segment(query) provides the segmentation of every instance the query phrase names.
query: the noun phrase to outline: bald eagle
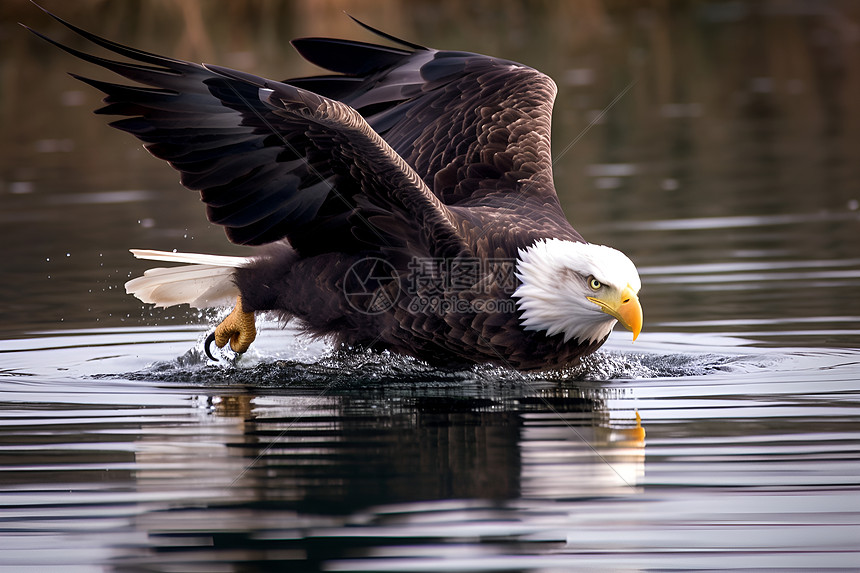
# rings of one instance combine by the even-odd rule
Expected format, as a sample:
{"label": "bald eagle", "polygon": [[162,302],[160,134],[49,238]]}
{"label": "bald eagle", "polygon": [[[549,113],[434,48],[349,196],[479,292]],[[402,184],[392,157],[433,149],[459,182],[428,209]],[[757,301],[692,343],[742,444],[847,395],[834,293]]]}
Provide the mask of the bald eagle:
{"label": "bald eagle", "polygon": [[328,38],[301,38],[291,42],[300,55],[332,74],[277,81],[213,65],[200,65],[131,48],[97,36],[53,16],[91,43],[124,57],[123,61],[94,56],[38,35],[72,55],[113,72],[136,84],[111,83],[72,74],[107,95],[97,113],[123,117],[109,125],[137,136],[149,152],[180,171],[182,185],[199,193],[210,221],[223,226],[230,242],[261,247],[254,256],[242,257],[132,250],[136,257],[187,264],[151,270],[126,284],[127,291],[145,302],[163,306],[187,303],[195,307],[236,306],[211,334],[216,345],[244,353],[256,337],[255,312],[274,311],[286,319],[298,318],[307,333],[357,347],[386,349],[424,359],[487,362],[523,369],[545,369],[574,363],[602,345],[617,322],[638,336],[642,325],[639,273],[628,257],[613,248],[587,243],[565,218],[553,185],[549,129],[556,86],[549,77],[523,64],[472,53],[429,49],[355,22],[390,42],[391,46]]}

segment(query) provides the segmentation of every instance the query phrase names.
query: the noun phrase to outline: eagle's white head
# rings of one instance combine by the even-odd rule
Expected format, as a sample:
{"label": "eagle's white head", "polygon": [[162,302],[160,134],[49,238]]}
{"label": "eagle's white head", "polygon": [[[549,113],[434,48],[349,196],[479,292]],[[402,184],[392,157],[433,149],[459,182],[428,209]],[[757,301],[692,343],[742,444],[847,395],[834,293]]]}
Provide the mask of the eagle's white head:
{"label": "eagle's white head", "polygon": [[513,294],[522,313],[522,324],[526,330],[544,331],[550,336],[563,333],[565,343],[572,338],[584,343],[599,341],[606,337],[617,321],[633,332],[633,340],[637,338],[642,326],[643,314],[638,298],[641,282],[636,268],[630,259],[621,252],[606,246],[555,239],[542,239],[525,249],[519,249],[516,274],[522,283]]}

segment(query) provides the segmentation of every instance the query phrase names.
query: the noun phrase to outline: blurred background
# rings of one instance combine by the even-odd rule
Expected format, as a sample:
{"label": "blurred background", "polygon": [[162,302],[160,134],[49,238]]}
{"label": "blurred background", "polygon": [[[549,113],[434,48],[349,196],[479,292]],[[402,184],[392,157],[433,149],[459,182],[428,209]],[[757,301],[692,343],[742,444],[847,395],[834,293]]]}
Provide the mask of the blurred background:
{"label": "blurred background", "polygon": [[[431,47],[484,53],[522,62],[549,74],[558,84],[553,133],[556,186],[571,223],[590,241],[612,245],[628,253],[643,273],[646,332],[711,330],[729,320],[736,331],[761,331],[763,323],[779,329],[785,320],[839,321],[859,317],[860,199],[860,3],[849,1],[584,0],[531,2],[375,1],[79,0],[73,3],[44,0],[45,7],[73,23],[107,38],[160,54],[235,67],[276,79],[319,73],[291,50],[290,38],[319,35],[378,41],[347,18],[346,13],[396,36]],[[151,265],[131,259],[128,247],[247,255],[248,250],[228,244],[221,229],[208,223],[197,195],[179,186],[177,172],[147,154],[134,138],[106,126],[108,117],[93,115],[101,94],[66,74],[70,72],[107,79],[111,76],[26,33],[18,21],[80,49],[86,44],[26,0],[4,0],[0,12],[0,337],[18,336],[35,330],[163,323],[198,319],[183,308],[156,312],[124,294],[123,283]],[[857,338],[843,337],[826,343],[855,344]]]}
{"label": "blurred background", "polygon": [[210,366],[198,350],[209,318],[183,308],[154,311],[124,293],[123,283],[154,263],[133,260],[129,247],[247,255],[207,221],[197,194],[179,186],[177,173],[91,111],[100,106],[100,94],[67,73],[117,80],[28,33],[18,21],[79,49],[87,44],[26,0],[0,1],[0,525],[0,571],[168,571],[471,570],[699,570],[761,567],[849,570],[858,562],[860,446],[860,360],[860,2],[804,0],[408,1],[43,0],[60,17],[112,40],[173,57],[215,63],[278,79],[320,72],[296,56],[289,39],[317,34],[377,42],[343,13],[417,44],[478,52],[522,62],[553,76],[559,87],[552,132],[556,188],[570,220],[589,241],[616,246],[633,258],[642,275],[645,328],[633,347],[628,332],[615,332],[582,371],[528,376],[498,368],[444,369],[383,354],[336,353],[262,320],[266,330],[237,368]]}

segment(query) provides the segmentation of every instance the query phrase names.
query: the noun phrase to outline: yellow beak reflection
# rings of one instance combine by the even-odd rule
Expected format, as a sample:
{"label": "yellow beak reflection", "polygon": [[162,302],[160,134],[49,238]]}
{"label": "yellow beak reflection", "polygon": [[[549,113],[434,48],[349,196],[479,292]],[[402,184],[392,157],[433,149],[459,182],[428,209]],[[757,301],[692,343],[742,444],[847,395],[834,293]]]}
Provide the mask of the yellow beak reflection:
{"label": "yellow beak reflection", "polygon": [[604,312],[617,319],[621,325],[633,333],[633,340],[635,341],[639,335],[643,324],[643,312],[637,295],[629,285],[619,294],[618,298],[612,297],[608,299],[603,299],[595,297],[586,297],[592,302],[598,305]]}

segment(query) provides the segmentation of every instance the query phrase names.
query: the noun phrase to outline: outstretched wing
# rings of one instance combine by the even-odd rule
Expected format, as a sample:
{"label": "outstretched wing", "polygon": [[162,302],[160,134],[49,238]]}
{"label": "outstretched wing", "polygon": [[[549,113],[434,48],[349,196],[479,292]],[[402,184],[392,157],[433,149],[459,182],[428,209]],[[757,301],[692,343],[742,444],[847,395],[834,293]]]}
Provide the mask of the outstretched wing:
{"label": "outstretched wing", "polygon": [[[553,186],[550,141],[551,113],[557,87],[550,77],[519,63],[472,53],[429,50],[408,44],[414,51],[394,60],[382,71],[369,66],[362,53],[356,57],[354,43],[329,38],[305,38],[292,41],[293,45],[305,59],[340,75],[290,79],[286,82],[341,101],[358,110],[368,122],[420,175],[437,196],[446,204],[468,206],[485,205],[491,196],[494,205],[520,203],[526,199],[536,200],[565,220]],[[372,32],[397,42],[403,42],[355,20],[359,24]]]}
{"label": "outstretched wing", "polygon": [[[304,57],[342,75],[287,80],[291,85],[349,105],[366,118],[371,128],[384,137],[391,152],[381,156],[394,162],[414,184],[398,190],[389,188],[391,164],[356,166],[356,154],[367,150],[367,137],[350,140],[350,130],[314,116],[313,110],[290,110],[290,97],[271,102],[271,93],[288,93],[283,84],[143,52],[96,36],[57,18],[60,22],[93,43],[132,60],[120,62],[87,54],[42,37],[77,57],[108,69],[142,86],[121,85],[75,76],[108,94],[99,113],[126,116],[110,125],[138,136],[150,152],[180,170],[182,184],[201,193],[210,221],[223,225],[234,243],[253,245],[287,239],[302,254],[365,248],[369,245],[397,248],[408,243],[422,243],[432,256],[449,256],[466,248],[466,240],[459,233],[469,225],[464,209],[485,205],[491,196],[494,206],[515,208],[527,200],[541,206],[542,217],[565,222],[552,185],[549,146],[549,123],[555,87],[549,78],[521,65],[474,54],[433,51],[380,34],[404,45],[405,49],[342,40],[306,39],[293,42]],[[424,219],[433,223],[425,228],[415,223]],[[261,96],[260,84],[272,90]]]}
{"label": "outstretched wing", "polygon": [[[374,218],[367,223],[385,244],[380,247],[398,247],[389,242],[383,233],[387,233],[391,240],[399,242],[398,237],[410,236],[419,240],[429,251],[442,256],[454,256],[467,254],[469,249],[457,227],[464,222],[435,196],[415,171],[373,130],[356,110],[343,103],[288,84],[273,81],[246,73],[217,66],[205,66],[226,77],[259,87],[259,98],[278,118],[289,123],[300,122],[306,125],[305,136],[319,148],[329,150],[334,170],[347,172],[362,191],[356,196],[357,216]],[[396,219],[397,232],[389,232],[388,225],[380,222],[385,219]],[[403,228],[402,223],[412,225],[411,229]],[[380,221],[374,222],[377,212]]]}
{"label": "outstretched wing", "polygon": [[[338,165],[323,139],[312,140],[306,135],[311,124],[306,118],[278,116],[259,99],[258,86],[222,76],[199,65],[130,48],[92,34],[54,16],[57,20],[91,42],[132,60],[126,63],[98,57],[70,48],[36,33],[74,56],[101,66],[143,86],[123,85],[74,76],[106,93],[106,105],[96,113],[127,116],[110,124],[139,138],[153,155],[165,160],[180,172],[182,185],[200,192],[210,220],[225,227],[230,240],[238,244],[259,245],[287,238],[297,250],[308,253],[359,248],[353,235],[360,234],[377,244],[391,242],[369,226],[371,213],[360,214],[361,183],[351,176],[348,166]],[[377,65],[385,66],[389,60],[381,56]],[[388,57],[402,54],[387,50]],[[385,205],[374,207],[384,212]]]}

